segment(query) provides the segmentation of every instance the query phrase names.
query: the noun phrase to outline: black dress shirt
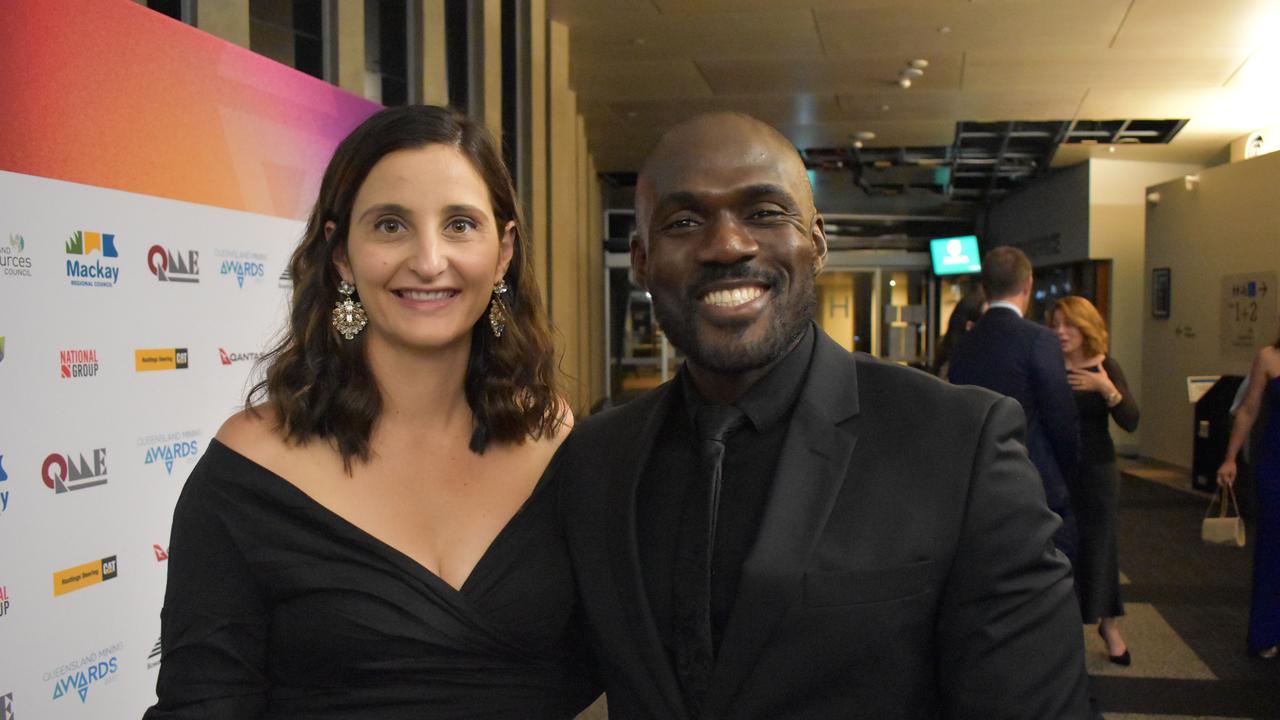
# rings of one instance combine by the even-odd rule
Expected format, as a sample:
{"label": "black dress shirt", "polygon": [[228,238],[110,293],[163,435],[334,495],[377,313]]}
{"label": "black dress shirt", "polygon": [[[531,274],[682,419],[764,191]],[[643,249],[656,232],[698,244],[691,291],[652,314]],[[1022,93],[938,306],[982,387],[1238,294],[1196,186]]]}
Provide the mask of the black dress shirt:
{"label": "black dress shirt", "polygon": [[[742,566],[755,540],[792,411],[809,370],[816,335],[811,325],[793,349],[733,404],[747,416],[747,423],[727,438],[721,496],[711,568],[711,611],[713,647],[718,650],[737,590]],[[694,385],[686,366],[677,373],[680,390],[653,448],[637,491],[637,531],[642,575],[657,627],[668,654],[672,653],[673,593],[672,578],[677,547],[681,534],[682,511],[687,492],[704,492],[705,479],[698,476],[697,438],[693,418],[698,407],[706,403]]]}

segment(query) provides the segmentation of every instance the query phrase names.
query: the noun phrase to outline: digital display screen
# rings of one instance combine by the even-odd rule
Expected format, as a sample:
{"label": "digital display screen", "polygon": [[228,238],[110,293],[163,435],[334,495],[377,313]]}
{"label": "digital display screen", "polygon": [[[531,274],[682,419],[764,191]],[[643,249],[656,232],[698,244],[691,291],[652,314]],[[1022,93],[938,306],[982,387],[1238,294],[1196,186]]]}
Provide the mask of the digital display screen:
{"label": "digital display screen", "polygon": [[977,273],[981,271],[980,257],[977,237],[972,235],[934,239],[930,243],[933,271],[935,275],[948,275]]}

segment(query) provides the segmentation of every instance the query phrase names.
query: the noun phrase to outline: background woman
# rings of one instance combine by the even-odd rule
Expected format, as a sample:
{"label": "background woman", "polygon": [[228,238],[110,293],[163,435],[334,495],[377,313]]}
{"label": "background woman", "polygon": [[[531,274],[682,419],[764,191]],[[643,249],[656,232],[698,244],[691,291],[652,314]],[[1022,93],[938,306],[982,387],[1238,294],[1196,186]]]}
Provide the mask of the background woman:
{"label": "background woman", "polygon": [[1098,623],[1098,632],[1106,643],[1109,660],[1120,665],[1129,665],[1132,658],[1116,621],[1125,612],[1120,595],[1116,527],[1118,508],[1118,478],[1114,447],[1108,427],[1110,418],[1126,431],[1135,431],[1139,420],[1139,408],[1128,387],[1119,363],[1107,355],[1108,333],[1104,321],[1094,306],[1086,298],[1072,296],[1059,299],[1051,309],[1050,320],[1060,342],[1079,413],[1081,433],[1081,460],[1077,477],[1070,487],[1072,507],[1077,516],[1079,548],[1075,563],[1075,577],[1084,623]]}
{"label": "background woman", "polygon": [[934,363],[934,374],[947,381],[950,358],[960,338],[974,326],[985,310],[986,302],[983,292],[979,289],[967,294],[958,301],[949,318],[947,330],[939,344]]}
{"label": "background woman", "polygon": [[1280,651],[1280,522],[1280,336],[1275,343],[1260,350],[1253,362],[1244,401],[1236,413],[1224,461],[1217,471],[1217,483],[1233,487],[1237,473],[1236,460],[1265,401],[1268,408],[1269,420],[1258,447],[1256,474],[1258,509],[1252,599],[1248,637],[1248,649],[1264,658],[1275,659]]}
{"label": "background woman", "polygon": [[538,295],[511,182],[486,131],[455,111],[431,107],[403,107],[374,114],[339,145],[326,171],[316,204],[290,266],[295,282],[286,336],[264,359],[267,377],[250,393],[245,410],[227,421],[187,482],[176,507],[162,629],[163,660],[158,681],[159,702],[145,718],[572,718],[594,695],[567,641],[575,593],[545,469],[571,422],[553,386],[553,346]]}

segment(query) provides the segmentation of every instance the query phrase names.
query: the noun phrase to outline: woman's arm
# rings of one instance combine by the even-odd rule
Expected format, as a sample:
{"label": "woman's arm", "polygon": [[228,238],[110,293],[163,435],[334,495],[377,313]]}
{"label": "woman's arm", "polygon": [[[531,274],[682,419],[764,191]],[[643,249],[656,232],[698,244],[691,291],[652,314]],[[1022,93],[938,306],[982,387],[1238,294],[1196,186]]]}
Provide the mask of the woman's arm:
{"label": "woman's arm", "polygon": [[1139,423],[1140,413],[1138,405],[1129,388],[1123,372],[1119,364],[1114,358],[1107,356],[1103,362],[1103,367],[1113,386],[1114,392],[1121,397],[1114,405],[1109,404],[1111,416],[1120,427],[1129,433],[1135,431]]}
{"label": "woman's arm", "polygon": [[1255,357],[1248,380],[1249,386],[1244,399],[1235,416],[1224,460],[1217,471],[1217,481],[1219,485],[1232,486],[1235,482],[1237,471],[1236,458],[1251,430],[1261,405],[1261,400],[1267,384],[1266,370],[1263,358],[1268,350],[1264,349]]}

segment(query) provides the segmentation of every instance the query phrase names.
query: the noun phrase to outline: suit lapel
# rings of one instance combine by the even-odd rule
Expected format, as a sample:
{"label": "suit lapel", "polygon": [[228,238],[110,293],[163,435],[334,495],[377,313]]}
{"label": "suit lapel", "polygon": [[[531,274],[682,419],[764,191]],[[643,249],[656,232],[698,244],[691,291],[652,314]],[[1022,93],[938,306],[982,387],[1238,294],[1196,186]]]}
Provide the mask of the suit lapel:
{"label": "suit lapel", "polygon": [[[659,638],[641,571],[637,543],[636,508],[637,490],[656,439],[678,389],[678,383],[669,382],[655,392],[661,393],[653,403],[630,450],[621,456],[622,464],[610,470],[615,472],[609,495],[609,520],[612,530],[607,532],[610,541],[609,554],[619,606],[627,624],[622,632],[630,635],[630,641],[615,650],[621,652],[634,651],[667,706],[653,709],[656,717],[685,718],[687,713],[673,669]],[[651,697],[645,693],[637,693],[641,697]]]}
{"label": "suit lapel", "polygon": [[708,703],[711,717],[721,716],[755,662],[776,625],[802,592],[804,571],[824,529],[831,509],[843,486],[857,436],[837,425],[858,412],[855,359],[820,330],[806,383],[791,417],[758,536],[744,564],[733,612],[728,621],[712,675]]}

